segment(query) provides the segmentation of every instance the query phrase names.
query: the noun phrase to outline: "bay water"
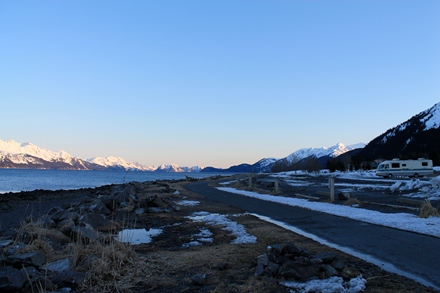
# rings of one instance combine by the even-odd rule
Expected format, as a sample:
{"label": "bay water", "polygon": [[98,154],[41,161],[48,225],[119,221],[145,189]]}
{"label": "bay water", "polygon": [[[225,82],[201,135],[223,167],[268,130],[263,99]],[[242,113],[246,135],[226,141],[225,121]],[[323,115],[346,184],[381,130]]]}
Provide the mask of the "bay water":
{"label": "bay water", "polygon": [[228,176],[234,173],[222,173],[194,172],[188,173],[184,172],[180,173],[170,172],[153,172],[131,171],[86,171],[64,170],[44,170],[22,169],[0,169],[0,193],[30,191],[38,189],[51,190],[67,190],[85,188],[92,188],[110,184],[120,184],[135,181],[140,182],[162,180],[177,180],[184,179],[188,176],[194,178],[203,178],[217,175]]}

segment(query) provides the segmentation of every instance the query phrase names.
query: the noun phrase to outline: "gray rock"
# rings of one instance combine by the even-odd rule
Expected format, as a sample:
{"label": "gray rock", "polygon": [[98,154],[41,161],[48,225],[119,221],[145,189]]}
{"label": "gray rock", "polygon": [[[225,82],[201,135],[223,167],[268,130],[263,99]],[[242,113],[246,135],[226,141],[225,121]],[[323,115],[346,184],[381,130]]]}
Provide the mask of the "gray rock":
{"label": "gray rock", "polygon": [[45,228],[52,228],[56,227],[55,221],[53,220],[51,216],[47,215],[44,215],[37,220],[37,225],[39,225]]}
{"label": "gray rock", "polygon": [[135,214],[137,215],[141,215],[141,214],[145,213],[145,209],[143,208],[139,208],[135,210]]}
{"label": "gray rock", "polygon": [[281,249],[282,249],[280,244],[272,244],[274,245],[270,245],[270,252],[276,255],[280,255],[281,253]]}
{"label": "gray rock", "polygon": [[88,224],[92,227],[97,230],[107,228],[110,224],[110,222],[103,214],[89,213],[82,216],[78,219],[78,223],[81,224]]}
{"label": "gray rock", "polygon": [[322,270],[324,271],[326,279],[327,278],[329,278],[333,276],[337,276],[339,275],[336,269],[330,265],[325,264],[323,265],[322,266]]}
{"label": "gray rock", "polygon": [[269,262],[265,269],[265,274],[271,276],[276,276],[278,273],[280,266],[277,264],[273,262]]}
{"label": "gray rock", "polygon": [[113,211],[117,209],[121,203],[116,200],[116,197],[112,196],[113,197],[104,198],[102,199],[102,203],[111,211]]}
{"label": "gray rock", "polygon": [[332,267],[333,267],[337,270],[342,270],[345,266],[345,262],[344,260],[340,258],[337,258],[331,263]]}
{"label": "gray rock", "polygon": [[262,264],[258,264],[255,271],[254,276],[260,276],[264,273],[265,269],[264,265]]}
{"label": "gray rock", "polygon": [[35,267],[29,266],[27,267],[25,267],[20,270],[20,274],[21,274],[27,277],[28,278],[35,278],[42,275]]}
{"label": "gray rock", "polygon": [[284,278],[287,279],[294,279],[299,280],[301,279],[301,275],[296,271],[297,266],[296,265],[293,261],[289,261],[291,262],[287,262],[282,265],[279,270],[279,275]]}
{"label": "gray rock", "polygon": [[41,267],[46,261],[46,257],[42,252],[38,251],[34,252],[32,252],[21,254],[17,254],[9,256],[6,261],[14,266],[18,267],[27,266]]}
{"label": "gray rock", "polygon": [[312,265],[310,266],[305,266],[297,267],[296,272],[298,273],[300,282],[301,281],[305,281],[310,279],[319,275],[321,267],[320,265]]}
{"label": "gray rock", "polygon": [[64,213],[63,214],[59,216],[57,221],[60,221],[71,220],[75,222],[80,218],[78,217],[80,217],[78,213],[73,211],[64,211]]}
{"label": "gray rock", "polygon": [[99,238],[99,233],[95,230],[89,225],[86,225],[82,226],[77,226],[73,227],[71,231],[72,233],[71,235],[73,239],[83,241],[81,242],[87,243],[94,242],[98,240]]}
{"label": "gray rock", "polygon": [[361,273],[357,270],[354,268],[347,266],[346,265],[342,271],[341,276],[345,279],[349,279],[354,278],[360,275]]}
{"label": "gray rock", "polygon": [[336,259],[336,255],[334,253],[326,251],[319,253],[314,256],[314,259],[320,259],[325,263],[330,263],[334,260]]}
{"label": "gray rock", "polygon": [[20,242],[18,242],[18,243],[12,246],[8,247],[5,251],[6,254],[8,255],[12,255],[17,253],[18,251],[26,246],[24,243]]}
{"label": "gray rock", "polygon": [[70,269],[71,263],[70,259],[66,258],[64,259],[62,259],[49,263],[43,267],[43,269],[47,269],[48,271],[60,273],[64,271],[66,271]]}
{"label": "gray rock", "polygon": [[96,202],[90,206],[90,211],[94,213],[105,214],[105,215],[109,215],[111,214],[111,210],[107,208],[107,206],[101,201],[97,202]]}
{"label": "gray rock", "polygon": [[52,278],[52,282],[60,287],[65,287],[76,288],[84,281],[85,277],[85,273],[69,270],[70,271],[65,271],[60,273],[56,275]]}
{"label": "gray rock", "polygon": [[269,263],[269,259],[267,255],[268,254],[262,254],[264,255],[259,255],[257,258],[257,262],[259,266],[260,264],[264,266],[265,266]]}
{"label": "gray rock", "polygon": [[302,249],[294,244],[292,243],[288,243],[284,245],[281,251],[284,254],[290,254],[296,256],[297,256],[301,255]]}
{"label": "gray rock", "polygon": [[205,280],[202,275],[198,274],[197,274],[191,277],[191,279],[192,283],[196,285],[199,285],[200,286],[204,284]]}
{"label": "gray rock", "polygon": [[0,291],[5,292],[11,291],[12,292],[19,291],[27,280],[26,277],[21,274],[19,270],[14,268],[10,266],[2,266],[4,267],[0,267]]}

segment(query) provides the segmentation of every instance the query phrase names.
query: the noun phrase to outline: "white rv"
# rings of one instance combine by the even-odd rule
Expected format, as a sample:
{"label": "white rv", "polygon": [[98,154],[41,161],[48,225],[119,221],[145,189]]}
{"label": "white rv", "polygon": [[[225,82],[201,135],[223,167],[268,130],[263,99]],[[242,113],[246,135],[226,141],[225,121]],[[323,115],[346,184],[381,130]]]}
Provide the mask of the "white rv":
{"label": "white rv", "polygon": [[376,176],[382,176],[385,178],[396,176],[407,176],[416,178],[425,176],[433,174],[433,165],[432,160],[428,160],[423,158],[416,160],[404,160],[394,159],[390,161],[385,161],[379,164],[376,170]]}

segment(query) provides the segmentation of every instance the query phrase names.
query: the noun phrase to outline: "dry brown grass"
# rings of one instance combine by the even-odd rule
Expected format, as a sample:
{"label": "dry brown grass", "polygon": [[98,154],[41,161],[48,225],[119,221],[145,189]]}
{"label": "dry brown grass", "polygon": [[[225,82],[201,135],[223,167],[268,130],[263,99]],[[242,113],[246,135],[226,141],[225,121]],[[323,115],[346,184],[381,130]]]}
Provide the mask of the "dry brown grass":
{"label": "dry brown grass", "polygon": [[439,217],[440,215],[439,211],[438,209],[433,207],[429,199],[426,199],[424,203],[422,205],[420,209],[420,217],[423,218],[427,218],[431,216]]}
{"label": "dry brown grass", "polygon": [[[134,251],[130,245],[121,243],[111,236],[104,238],[100,241],[90,241],[86,243],[79,240],[73,240],[63,234],[58,230],[45,228],[39,223],[31,222],[22,225],[18,230],[16,242],[25,240],[28,244],[19,252],[23,253],[27,252],[40,251],[45,254],[47,258],[47,262],[51,262],[59,259],[68,258],[72,261],[71,269],[81,271],[86,273],[84,282],[80,286],[79,291],[88,292],[136,292],[136,286],[141,282],[145,282],[151,275],[151,274],[143,259]],[[65,246],[59,251],[52,249],[51,242],[65,243]],[[118,227],[121,225],[114,225]]]}
{"label": "dry brown grass", "polygon": [[58,251],[54,250],[50,244],[52,242],[67,243],[69,240],[69,238],[57,230],[50,229],[42,227],[39,223],[32,222],[30,223],[22,224],[20,228],[18,229],[16,242],[23,241],[28,243],[25,247],[20,250],[20,253],[25,253],[30,252],[39,251],[43,252],[46,256],[48,262],[54,261],[63,258],[63,252]]}
{"label": "dry brown grass", "polygon": [[357,200],[359,199],[354,198],[349,198],[345,203],[344,201],[343,205],[348,206],[360,206],[362,205],[361,201]]}
{"label": "dry brown grass", "polygon": [[86,277],[84,282],[81,287],[81,291],[92,292],[133,292],[137,284],[149,278],[150,274],[145,265],[144,261],[132,250],[131,246],[113,240],[110,244],[94,243],[93,245],[73,244],[69,247],[74,261],[79,270],[86,272]]}

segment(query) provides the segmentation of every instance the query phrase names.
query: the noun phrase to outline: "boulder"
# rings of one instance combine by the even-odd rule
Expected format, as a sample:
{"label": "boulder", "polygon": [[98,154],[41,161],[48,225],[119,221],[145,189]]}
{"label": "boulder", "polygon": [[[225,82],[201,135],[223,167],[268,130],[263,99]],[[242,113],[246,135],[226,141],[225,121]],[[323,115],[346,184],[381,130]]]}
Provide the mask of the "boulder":
{"label": "boulder", "polygon": [[61,273],[70,269],[71,263],[70,259],[66,258],[65,258],[63,259],[62,259],[49,263],[42,268],[44,269],[53,272]]}
{"label": "boulder", "polygon": [[110,225],[110,221],[102,214],[92,213],[87,213],[79,218],[78,220],[78,224],[88,224],[92,227],[97,230],[103,229],[109,226]]}
{"label": "boulder", "polygon": [[0,268],[0,291],[3,292],[15,292],[20,291],[27,279],[26,275],[21,273],[20,272],[19,270],[10,266],[3,266],[1,267]]}
{"label": "boulder", "polygon": [[74,289],[76,288],[84,281],[85,277],[85,273],[71,270],[67,271],[64,271],[56,275],[52,278],[52,282],[60,287],[69,287]]}
{"label": "boulder", "polygon": [[254,275],[261,276],[261,275],[285,279],[291,279],[299,281],[305,281],[318,278],[329,278],[335,276],[359,276],[358,272],[346,266],[345,262],[342,258],[338,258],[333,252],[326,251],[313,255],[306,250],[291,243],[283,245],[276,244],[269,246],[267,253],[263,255],[258,256],[256,269]]}
{"label": "boulder", "polygon": [[334,253],[326,251],[319,253],[313,256],[315,257],[312,258],[322,260],[322,262],[326,263],[330,263],[336,259],[336,255]]}
{"label": "boulder", "polygon": [[288,243],[284,245],[281,250],[281,253],[285,255],[287,254],[295,256],[300,256],[302,252],[302,249],[294,244],[292,243]]}
{"label": "boulder", "polygon": [[41,267],[46,261],[46,257],[43,252],[38,251],[26,253],[21,254],[17,254],[9,256],[6,260],[6,262],[11,264],[16,267],[21,268],[24,266],[28,266]]}

